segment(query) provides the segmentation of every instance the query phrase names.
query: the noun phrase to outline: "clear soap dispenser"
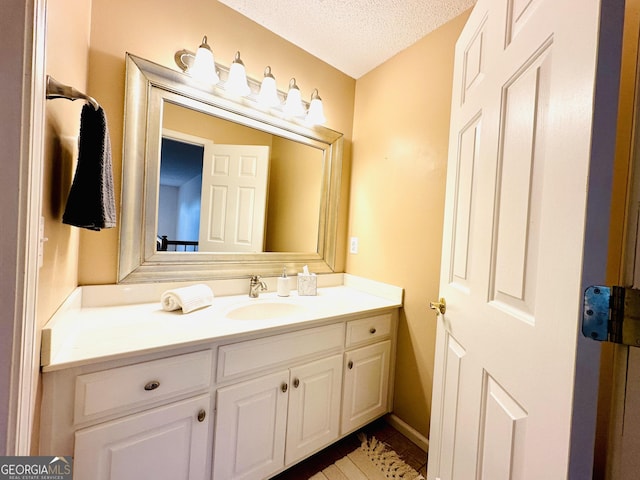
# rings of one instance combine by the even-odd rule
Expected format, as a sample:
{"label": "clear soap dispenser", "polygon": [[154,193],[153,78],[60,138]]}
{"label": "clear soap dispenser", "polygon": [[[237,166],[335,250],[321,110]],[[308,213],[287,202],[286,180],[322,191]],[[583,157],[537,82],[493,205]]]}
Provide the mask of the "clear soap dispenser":
{"label": "clear soap dispenser", "polygon": [[290,292],[289,279],[286,273],[286,267],[283,268],[282,276],[277,278],[277,295],[283,297],[289,296]]}

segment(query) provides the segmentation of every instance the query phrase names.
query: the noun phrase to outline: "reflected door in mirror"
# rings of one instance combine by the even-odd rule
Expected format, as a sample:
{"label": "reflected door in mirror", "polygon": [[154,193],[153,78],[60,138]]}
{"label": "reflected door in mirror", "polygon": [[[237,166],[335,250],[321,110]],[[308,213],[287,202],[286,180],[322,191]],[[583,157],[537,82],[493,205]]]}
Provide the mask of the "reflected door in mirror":
{"label": "reflected door in mirror", "polygon": [[264,245],[269,163],[269,147],[249,145],[216,145],[211,140],[164,128],[162,143],[158,214],[158,251],[249,252],[264,252]]}
{"label": "reflected door in mirror", "polygon": [[264,235],[269,157],[269,147],[248,145],[213,145],[213,155],[204,157],[202,184],[202,200],[201,204],[199,248],[204,251],[233,252],[262,252],[264,248]]}

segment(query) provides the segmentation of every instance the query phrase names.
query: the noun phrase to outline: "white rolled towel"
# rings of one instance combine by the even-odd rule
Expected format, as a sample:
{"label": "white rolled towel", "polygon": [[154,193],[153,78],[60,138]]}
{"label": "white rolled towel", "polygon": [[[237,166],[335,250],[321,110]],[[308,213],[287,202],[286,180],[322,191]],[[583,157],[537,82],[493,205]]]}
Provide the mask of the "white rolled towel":
{"label": "white rolled towel", "polygon": [[212,291],[206,284],[197,284],[191,286],[173,289],[165,291],[161,297],[162,308],[167,311],[173,311],[181,308],[184,313],[188,313],[197,309],[212,305],[214,296]]}

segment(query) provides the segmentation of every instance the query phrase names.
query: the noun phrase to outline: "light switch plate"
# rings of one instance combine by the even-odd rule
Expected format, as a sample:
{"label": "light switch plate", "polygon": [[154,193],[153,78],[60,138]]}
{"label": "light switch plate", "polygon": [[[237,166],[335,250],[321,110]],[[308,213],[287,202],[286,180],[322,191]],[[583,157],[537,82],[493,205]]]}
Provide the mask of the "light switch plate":
{"label": "light switch plate", "polygon": [[358,241],[358,237],[351,237],[350,240],[350,253],[353,254],[357,254],[358,252],[358,248],[359,244]]}

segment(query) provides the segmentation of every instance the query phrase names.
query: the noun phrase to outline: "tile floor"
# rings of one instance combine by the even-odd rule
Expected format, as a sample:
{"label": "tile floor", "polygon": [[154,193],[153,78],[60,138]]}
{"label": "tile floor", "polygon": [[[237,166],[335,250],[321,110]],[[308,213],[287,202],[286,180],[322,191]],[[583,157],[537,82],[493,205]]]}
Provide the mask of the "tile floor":
{"label": "tile floor", "polygon": [[306,480],[313,475],[359,447],[361,442],[357,437],[359,432],[363,432],[369,436],[374,436],[394,450],[403,460],[426,478],[426,472],[427,454],[411,441],[387,423],[383,418],[364,427],[356,433],[350,435],[276,476],[271,480]]}

